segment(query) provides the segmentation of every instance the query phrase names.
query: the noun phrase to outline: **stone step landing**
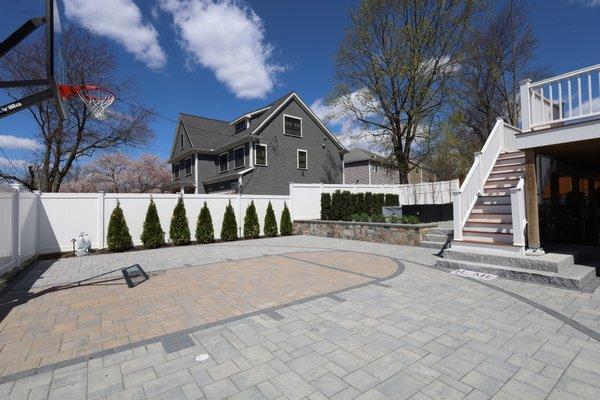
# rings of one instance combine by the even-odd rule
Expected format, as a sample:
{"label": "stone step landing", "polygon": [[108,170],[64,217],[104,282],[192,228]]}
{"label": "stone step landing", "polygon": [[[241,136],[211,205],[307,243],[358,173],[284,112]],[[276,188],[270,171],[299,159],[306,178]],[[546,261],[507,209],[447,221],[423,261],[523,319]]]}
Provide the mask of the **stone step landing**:
{"label": "stone step landing", "polygon": [[420,246],[423,247],[437,249],[441,249],[445,248],[448,243],[452,240],[453,234],[453,229],[441,228],[437,228],[430,228],[424,231],[421,239]]}

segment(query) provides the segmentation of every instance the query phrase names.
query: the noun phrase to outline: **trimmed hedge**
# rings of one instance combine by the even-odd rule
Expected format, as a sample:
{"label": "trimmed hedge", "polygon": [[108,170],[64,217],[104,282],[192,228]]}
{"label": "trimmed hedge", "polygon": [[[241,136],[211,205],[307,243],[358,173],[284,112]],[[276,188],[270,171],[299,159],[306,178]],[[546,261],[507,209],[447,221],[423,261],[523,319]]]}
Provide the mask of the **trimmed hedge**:
{"label": "trimmed hedge", "polygon": [[373,194],[373,207],[372,214],[374,215],[378,215],[382,214],[382,208],[384,205],[384,194],[382,193],[375,193],[377,194]]}
{"label": "trimmed hedge", "polygon": [[328,220],[330,219],[331,211],[331,195],[328,193],[321,193],[320,203],[321,205],[321,219],[324,220]]}
{"label": "trimmed hedge", "polygon": [[270,237],[276,237],[278,232],[278,228],[276,219],[272,205],[270,201],[269,201],[265,216],[264,226],[264,230],[265,236]]}
{"label": "trimmed hedge", "polygon": [[190,232],[184,204],[182,195],[180,196],[177,203],[172,215],[169,234],[170,234],[170,238],[174,245],[176,246],[189,244],[191,241],[191,236]]}
{"label": "trimmed hedge", "polygon": [[121,252],[133,248],[132,239],[127,226],[119,201],[117,200],[116,206],[111,215],[109,222],[107,236],[107,243],[109,251]]}
{"label": "trimmed hedge", "polygon": [[362,214],[366,212],[365,209],[365,194],[363,193],[358,193],[354,194],[354,214]]}
{"label": "trimmed hedge", "polygon": [[371,215],[373,214],[374,206],[374,201],[373,194],[370,192],[366,192],[365,195],[365,200],[364,213]]}
{"label": "trimmed hedge", "polygon": [[203,244],[210,243],[214,242],[214,231],[212,218],[208,207],[206,201],[205,201],[203,206],[198,217],[196,228],[196,242]]}
{"label": "trimmed hedge", "polygon": [[399,195],[395,194],[386,194],[385,197],[385,201],[384,205],[387,206],[399,206]]}
{"label": "trimmed hedge", "polygon": [[330,219],[333,220],[341,220],[342,216],[342,195],[340,190],[336,190],[332,195],[331,204]]}
{"label": "trimmed hedge", "polygon": [[284,208],[282,212],[280,224],[281,228],[281,235],[284,236],[289,236],[293,235],[293,226],[290,213],[286,203],[284,201]]}
{"label": "trimmed hedge", "polygon": [[350,221],[353,211],[353,207],[354,209],[352,195],[349,191],[343,191],[340,195],[340,219],[344,221]]}
{"label": "trimmed hedge", "polygon": [[151,196],[143,226],[143,231],[140,238],[144,247],[149,249],[161,247],[165,245],[165,239],[164,237],[165,233],[162,229],[159,217],[155,203]]}
{"label": "trimmed hedge", "polygon": [[251,201],[250,205],[247,207],[245,215],[244,220],[243,234],[245,239],[251,239],[258,238],[260,234],[260,227],[258,217],[255,206],[253,201]]}
{"label": "trimmed hedge", "polygon": [[238,239],[238,235],[237,230],[238,230],[237,223],[233,207],[230,200],[229,203],[226,207],[222,224],[221,233],[221,240],[226,241],[234,241]]}

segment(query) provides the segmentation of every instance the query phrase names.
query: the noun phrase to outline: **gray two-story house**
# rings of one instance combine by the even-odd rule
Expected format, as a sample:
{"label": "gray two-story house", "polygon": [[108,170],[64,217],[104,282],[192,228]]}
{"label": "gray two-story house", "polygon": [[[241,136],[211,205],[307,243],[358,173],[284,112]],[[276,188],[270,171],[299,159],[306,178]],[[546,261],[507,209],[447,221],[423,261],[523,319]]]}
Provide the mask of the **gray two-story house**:
{"label": "gray two-story house", "polygon": [[185,114],[180,114],[173,141],[169,162],[172,167],[172,182],[164,187],[165,191],[191,193],[213,193],[218,192],[256,194],[289,194],[289,183],[342,183],[342,161],[345,148],[294,91],[264,107],[247,113],[231,121],[225,121]]}

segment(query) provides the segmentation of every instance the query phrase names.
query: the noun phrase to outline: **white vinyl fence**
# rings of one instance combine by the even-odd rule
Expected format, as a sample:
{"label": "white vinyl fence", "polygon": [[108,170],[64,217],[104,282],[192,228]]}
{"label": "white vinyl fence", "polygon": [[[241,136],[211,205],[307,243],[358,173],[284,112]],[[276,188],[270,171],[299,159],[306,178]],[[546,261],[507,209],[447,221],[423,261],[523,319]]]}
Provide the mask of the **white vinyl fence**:
{"label": "white vinyl fence", "polygon": [[[0,273],[10,270],[35,255],[69,251],[73,249],[72,240],[83,231],[90,236],[93,249],[106,248],[106,236],[110,215],[119,200],[134,244],[139,245],[146,212],[151,196],[156,204],[161,224],[167,239],[172,213],[180,194],[63,193],[32,193],[19,187],[0,186]],[[293,219],[318,219],[320,215],[320,193],[348,190],[353,192],[391,193],[400,195],[400,204],[438,204],[451,202],[451,191],[458,189],[458,181],[449,181],[411,185],[344,185],[290,184],[290,196],[272,195],[196,194],[183,195],[190,231],[194,239],[197,219],[202,205],[206,202],[211,212],[215,236],[219,238],[225,208],[229,202],[233,205],[237,220],[240,237],[243,229],[243,219],[247,207],[253,200],[256,207],[262,232],[267,206],[270,200],[279,225],[284,203],[288,204]]]}
{"label": "white vinyl fence", "polygon": [[290,184],[291,210],[292,219],[296,220],[307,219],[316,219],[320,218],[320,197],[321,193],[332,193],[338,190],[342,191],[346,190],[355,193],[364,193],[368,192],[377,193],[395,194],[399,195],[399,205],[427,204],[443,204],[452,202],[452,192],[459,189],[459,180],[447,181],[400,185],[348,185],[326,184]]}

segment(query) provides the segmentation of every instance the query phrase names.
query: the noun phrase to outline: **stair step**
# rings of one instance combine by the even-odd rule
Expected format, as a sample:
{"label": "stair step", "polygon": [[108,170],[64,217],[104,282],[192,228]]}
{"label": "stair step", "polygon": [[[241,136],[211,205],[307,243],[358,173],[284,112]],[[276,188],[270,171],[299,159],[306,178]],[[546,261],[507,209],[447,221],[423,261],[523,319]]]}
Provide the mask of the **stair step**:
{"label": "stair step", "polygon": [[479,196],[476,202],[476,206],[491,205],[511,205],[511,200],[510,196]]}
{"label": "stair step", "polygon": [[592,281],[595,276],[595,271],[593,268],[577,265],[571,265],[558,272],[535,270],[531,270],[507,266],[502,266],[466,261],[448,259],[444,258],[436,262],[436,266],[440,268],[453,270],[458,269],[462,269],[493,274],[503,278],[520,281],[524,281],[541,284],[547,284],[564,288],[580,290]]}
{"label": "stair step", "polygon": [[444,248],[445,247],[445,243],[434,242],[428,241],[421,241],[420,243],[420,247],[430,248],[434,249],[438,249],[440,250]]}
{"label": "stair step", "polygon": [[462,232],[472,232],[491,233],[512,234],[513,232],[512,228],[512,224],[485,224],[471,223],[467,223],[464,228]]}
{"label": "stair step", "polygon": [[422,237],[424,241],[434,242],[439,243],[443,243],[441,244],[448,242],[451,238],[447,235],[439,235],[426,233]]}
{"label": "stair step", "polygon": [[512,234],[493,233],[479,232],[475,232],[467,231],[463,229],[463,241],[471,241],[480,243],[495,244],[501,244],[512,245],[514,242]]}
{"label": "stair step", "polygon": [[521,175],[510,173],[508,174],[500,174],[490,175],[487,180],[486,183],[499,182],[514,182],[515,186],[522,177]]}
{"label": "stair step", "polygon": [[495,204],[476,204],[472,210],[470,214],[475,214],[498,213],[504,214],[511,213],[511,205],[509,204],[493,205]]}
{"label": "stair step", "polygon": [[523,176],[525,172],[523,168],[500,168],[494,167],[496,168],[493,168],[490,174],[490,178],[506,177],[510,177],[513,176],[519,178]]}
{"label": "stair step", "polygon": [[502,214],[496,213],[494,214],[488,213],[486,214],[471,214],[467,220],[467,223],[476,223],[491,224],[508,223],[512,223],[512,214]]}
{"label": "stair step", "polygon": [[479,250],[459,251],[451,248],[444,251],[444,258],[456,260],[468,261],[489,264],[527,269],[557,272],[563,268],[568,267],[575,264],[573,255],[569,254],[548,253],[541,256],[509,255],[487,254]]}
{"label": "stair step", "polygon": [[509,181],[503,180],[505,181],[500,181],[489,183],[484,184],[484,189],[508,189],[513,188],[517,186],[518,180],[510,181]]}
{"label": "stair step", "polygon": [[515,159],[497,160],[495,163],[493,168],[497,168],[501,167],[504,168],[508,167],[519,168],[524,168],[525,164],[525,162],[524,158],[522,159]]}
{"label": "stair step", "polygon": [[510,197],[510,193],[509,188],[504,189],[498,188],[500,189],[489,189],[485,191],[484,190],[483,196],[486,197],[502,197],[506,196]]}
{"label": "stair step", "polygon": [[427,228],[424,233],[426,234],[439,235],[443,235],[447,236],[453,234],[453,229],[447,228]]}
{"label": "stair step", "polygon": [[498,160],[503,160],[521,158],[525,158],[525,154],[526,153],[517,151],[517,152],[504,153],[499,155],[498,158]]}

